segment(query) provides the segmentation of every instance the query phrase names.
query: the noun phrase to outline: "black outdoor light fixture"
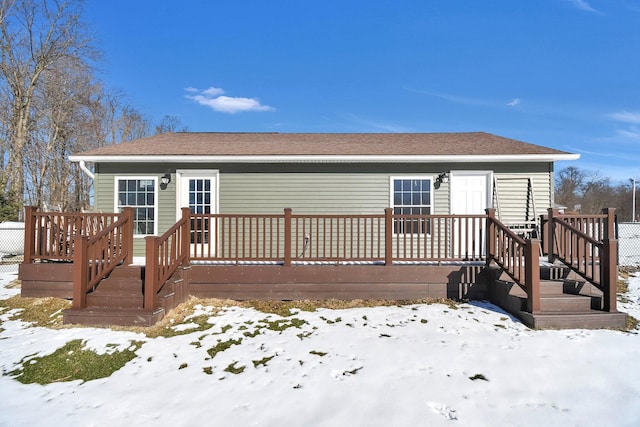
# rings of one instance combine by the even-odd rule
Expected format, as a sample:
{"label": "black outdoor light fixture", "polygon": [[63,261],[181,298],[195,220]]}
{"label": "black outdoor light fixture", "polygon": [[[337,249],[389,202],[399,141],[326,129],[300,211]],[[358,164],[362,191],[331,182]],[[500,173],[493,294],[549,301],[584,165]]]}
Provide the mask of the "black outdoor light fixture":
{"label": "black outdoor light fixture", "polygon": [[160,186],[162,190],[166,189],[168,185],[171,181],[171,174],[169,170],[168,169],[160,179]]}
{"label": "black outdoor light fixture", "polygon": [[434,183],[434,188],[438,190],[443,182],[448,182],[448,177],[446,172],[443,172],[438,175]]}

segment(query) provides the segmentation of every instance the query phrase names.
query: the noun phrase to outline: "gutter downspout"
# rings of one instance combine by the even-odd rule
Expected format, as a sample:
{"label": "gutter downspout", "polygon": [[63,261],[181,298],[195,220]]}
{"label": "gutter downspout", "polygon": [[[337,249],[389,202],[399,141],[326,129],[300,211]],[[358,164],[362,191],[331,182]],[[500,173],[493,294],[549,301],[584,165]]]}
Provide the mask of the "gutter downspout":
{"label": "gutter downspout", "polygon": [[79,160],[79,162],[78,162],[81,169],[91,180],[94,180],[95,179],[95,175],[87,168],[86,163],[84,160]]}

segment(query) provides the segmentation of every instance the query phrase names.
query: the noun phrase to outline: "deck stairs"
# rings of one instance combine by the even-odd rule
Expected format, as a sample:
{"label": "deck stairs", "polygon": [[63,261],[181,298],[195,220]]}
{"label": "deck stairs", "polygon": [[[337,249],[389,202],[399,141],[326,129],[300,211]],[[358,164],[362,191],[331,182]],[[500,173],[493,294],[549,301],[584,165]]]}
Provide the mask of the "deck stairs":
{"label": "deck stairs", "polygon": [[151,311],[143,310],[145,266],[133,265],[125,266],[121,265],[115,268],[111,274],[100,282],[94,291],[87,294],[87,307],[82,309],[69,309],[64,312],[64,323],[92,325],[147,326],[151,326],[163,318],[165,314],[182,302],[188,297],[188,289],[183,276],[185,271],[178,269],[174,275],[167,280],[161,290],[155,297],[155,309]]}
{"label": "deck stairs", "polygon": [[552,265],[541,265],[540,278],[540,311],[536,313],[531,313],[526,310],[527,304],[527,296],[524,290],[512,281],[510,277],[498,268],[494,268],[494,281],[489,287],[489,299],[494,303],[517,317],[530,327],[536,329],[571,329],[575,328],[586,329],[624,329],[626,325],[626,314],[619,312],[607,312],[602,310],[603,304],[603,295],[601,291],[574,273],[562,263],[557,262]]}

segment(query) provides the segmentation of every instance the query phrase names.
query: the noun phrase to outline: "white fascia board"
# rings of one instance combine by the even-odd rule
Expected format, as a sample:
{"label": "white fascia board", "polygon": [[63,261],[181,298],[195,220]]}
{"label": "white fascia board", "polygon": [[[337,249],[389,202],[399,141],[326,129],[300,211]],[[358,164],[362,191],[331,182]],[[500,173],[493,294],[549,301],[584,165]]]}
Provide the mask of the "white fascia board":
{"label": "white fascia board", "polygon": [[279,155],[267,156],[263,155],[245,156],[234,155],[222,156],[161,155],[109,156],[88,156],[78,155],[70,156],[69,160],[73,162],[83,161],[97,163],[156,163],[161,162],[184,163],[444,163],[493,162],[550,162],[564,160],[577,160],[581,154],[540,154],[536,155],[468,155],[446,156],[416,155],[397,155],[385,156],[363,155],[316,155],[312,156],[306,155]]}

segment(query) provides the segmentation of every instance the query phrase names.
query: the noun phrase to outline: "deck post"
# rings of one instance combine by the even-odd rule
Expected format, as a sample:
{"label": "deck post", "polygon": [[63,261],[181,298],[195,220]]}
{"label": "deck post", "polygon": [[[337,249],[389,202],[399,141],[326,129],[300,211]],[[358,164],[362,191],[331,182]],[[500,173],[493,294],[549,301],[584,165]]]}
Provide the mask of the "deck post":
{"label": "deck post", "polygon": [[134,208],[130,207],[123,207],[123,215],[127,217],[127,221],[123,228],[123,249],[127,255],[123,261],[124,265],[129,265],[133,263],[133,244],[134,222]]}
{"label": "deck post", "polygon": [[292,258],[291,250],[292,250],[292,208],[285,208],[284,211],[284,266],[291,266]]}
{"label": "deck post", "polygon": [[549,238],[549,218],[548,214],[540,215],[540,235],[539,237],[541,241],[541,249],[543,255],[548,254],[548,250],[549,246],[547,242]]}
{"label": "deck post", "polygon": [[615,230],[615,208],[604,208],[601,212],[607,216],[603,236],[604,239],[616,239]]}
{"label": "deck post", "polygon": [[560,214],[558,209],[548,208],[548,219],[546,229],[544,230],[547,235],[545,239],[546,249],[549,263],[554,263],[555,260],[554,245],[556,238],[555,226],[555,222]]}
{"label": "deck post", "polygon": [[24,221],[25,219],[24,238],[24,253],[23,262],[28,264],[32,263],[33,259],[35,255],[36,221],[34,221],[34,214],[39,208],[32,206],[25,206],[25,214]]}
{"label": "deck post", "polygon": [[393,263],[393,209],[389,207],[390,208],[385,208],[385,265],[390,267]]}
{"label": "deck post", "polygon": [[616,302],[617,294],[617,280],[618,274],[617,257],[618,243],[615,237],[615,209],[611,208],[605,208],[602,212],[607,215],[606,222],[604,229],[603,240],[603,250],[601,255],[600,276],[601,283],[604,294],[603,309],[608,312],[617,312]]}
{"label": "deck post", "polygon": [[77,309],[82,309],[86,307],[87,303],[87,286],[89,270],[87,253],[89,237],[77,234],[73,238],[74,244],[73,267],[73,275],[72,308]]}
{"label": "deck post", "polygon": [[146,311],[154,311],[156,289],[158,278],[159,259],[158,242],[158,236],[145,236],[146,251],[145,268],[144,291],[143,309]]}
{"label": "deck post", "polygon": [[527,294],[527,310],[531,313],[536,313],[540,311],[540,267],[539,262],[540,244],[540,240],[536,239],[526,240],[524,252],[525,272],[525,283],[528,291]]}
{"label": "deck post", "polygon": [[[183,264],[188,266],[190,263],[190,246],[191,242],[190,235],[191,227],[190,223],[191,211],[189,207],[182,207],[181,210],[183,223],[181,233],[181,255],[184,259]],[[215,218],[211,218],[212,222],[216,220]],[[211,224],[210,227],[211,230]],[[211,241],[211,235],[210,238]]]}
{"label": "deck post", "polygon": [[488,266],[492,263],[492,258],[495,254],[496,235],[495,222],[495,215],[496,211],[495,208],[487,208],[486,211],[487,217],[486,221],[487,221],[486,227],[487,231],[486,248],[486,265]]}

